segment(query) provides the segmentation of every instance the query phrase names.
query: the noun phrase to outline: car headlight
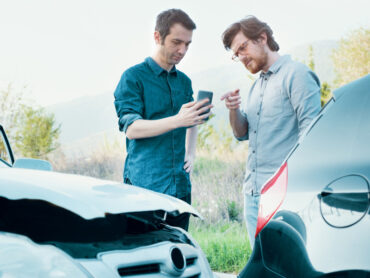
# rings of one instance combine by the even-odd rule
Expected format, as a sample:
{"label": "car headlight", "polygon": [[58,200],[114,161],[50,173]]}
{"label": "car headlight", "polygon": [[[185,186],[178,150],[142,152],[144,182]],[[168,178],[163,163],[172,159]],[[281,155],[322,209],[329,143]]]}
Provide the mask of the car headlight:
{"label": "car headlight", "polygon": [[65,277],[88,278],[93,277],[69,256],[53,246],[47,245],[44,246],[35,244],[30,240],[23,236],[7,233],[0,233],[0,277],[4,278],[21,277],[40,277],[61,278]]}

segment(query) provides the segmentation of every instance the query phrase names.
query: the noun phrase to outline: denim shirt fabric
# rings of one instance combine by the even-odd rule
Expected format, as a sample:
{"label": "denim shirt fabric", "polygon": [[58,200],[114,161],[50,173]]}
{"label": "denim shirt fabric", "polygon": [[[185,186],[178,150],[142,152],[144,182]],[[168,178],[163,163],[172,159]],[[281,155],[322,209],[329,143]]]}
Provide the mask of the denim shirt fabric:
{"label": "denim shirt fabric", "polygon": [[[168,72],[159,66],[152,58],[148,57],[145,61],[128,69],[124,72],[114,93],[115,99],[114,103],[119,120],[118,122],[120,131],[126,132],[128,126],[138,119],[154,120],[169,117],[177,114],[183,104],[193,100],[193,92],[190,79],[183,73],[174,67]],[[184,197],[191,192],[191,185],[189,175],[184,169],[185,145],[186,128],[179,128],[158,136],[147,138],[130,140],[126,137],[126,146],[127,154],[124,171],[124,180],[128,178],[132,184],[180,198]]]}
{"label": "denim shirt fabric", "polygon": [[259,78],[255,81],[246,97],[246,101],[244,106],[242,112],[248,123],[248,130],[246,135],[238,140],[249,140],[249,146],[245,177],[243,185],[244,192],[248,194],[259,194],[262,187],[269,178],[274,174],[298,140],[299,137],[312,120],[319,112],[321,108],[320,99],[320,83],[318,78],[308,67],[301,63],[291,60],[290,56],[286,55],[279,58],[269,69],[266,73],[261,73]]}

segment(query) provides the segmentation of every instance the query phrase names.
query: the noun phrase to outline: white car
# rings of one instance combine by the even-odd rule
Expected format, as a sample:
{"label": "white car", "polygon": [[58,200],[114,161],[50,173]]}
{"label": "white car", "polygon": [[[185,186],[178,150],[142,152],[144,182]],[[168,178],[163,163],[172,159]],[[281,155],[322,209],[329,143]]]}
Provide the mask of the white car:
{"label": "white car", "polygon": [[145,277],[172,277],[205,278],[214,277],[204,254],[192,237],[184,230],[167,225],[166,220],[167,215],[175,216],[185,213],[200,216],[194,208],[178,199],[130,185],[88,177],[52,172],[50,163],[42,160],[20,159],[15,161],[3,128],[0,124],[1,137],[0,146],[0,277],[130,277],[134,278]]}

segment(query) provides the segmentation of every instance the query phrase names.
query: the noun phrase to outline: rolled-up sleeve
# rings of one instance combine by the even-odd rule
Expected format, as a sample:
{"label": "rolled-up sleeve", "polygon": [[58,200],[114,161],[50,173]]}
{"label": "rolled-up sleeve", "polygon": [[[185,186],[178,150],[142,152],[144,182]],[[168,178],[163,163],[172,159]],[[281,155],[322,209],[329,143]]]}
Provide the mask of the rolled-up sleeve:
{"label": "rolled-up sleeve", "polygon": [[138,80],[130,71],[124,72],[118,85],[114,93],[115,100],[114,102],[117,115],[118,119],[119,130],[125,132],[130,125],[135,121],[143,118],[143,112],[144,108],[143,101],[143,90],[142,86]]}
{"label": "rolled-up sleeve", "polygon": [[320,111],[321,107],[321,102],[320,83],[318,77],[312,71],[307,68],[296,71],[290,83],[290,97],[292,105],[297,116],[299,129],[299,136],[301,136],[303,132],[313,119],[317,116]]}

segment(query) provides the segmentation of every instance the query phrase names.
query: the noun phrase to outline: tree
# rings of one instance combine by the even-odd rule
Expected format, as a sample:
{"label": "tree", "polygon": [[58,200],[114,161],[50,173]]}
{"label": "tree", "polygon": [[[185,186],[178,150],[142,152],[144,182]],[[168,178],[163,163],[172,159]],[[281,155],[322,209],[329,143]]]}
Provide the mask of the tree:
{"label": "tree", "polygon": [[0,123],[4,128],[7,134],[8,139],[12,142],[15,140],[15,135],[18,124],[19,119],[22,113],[22,104],[24,100],[23,90],[15,90],[10,83],[7,88],[0,90]]}
{"label": "tree", "polygon": [[46,158],[47,154],[56,149],[59,145],[57,140],[60,134],[60,125],[55,128],[55,120],[53,114],[47,114],[43,108],[37,108],[35,109],[29,106],[24,106],[24,110],[21,121],[16,133],[16,146],[23,156],[35,158]]}
{"label": "tree", "polygon": [[34,108],[30,105],[30,101],[25,99],[24,94],[25,87],[18,89],[13,88],[10,83],[6,89],[0,89],[0,123],[4,128],[10,141],[14,148],[15,153],[24,156],[38,158],[45,158],[46,154],[55,149],[58,145],[58,139],[60,132],[60,126],[55,127],[54,115],[48,114],[41,108]]}
{"label": "tree", "polygon": [[338,49],[334,50],[332,57],[337,77],[336,76],[335,84],[336,88],[370,73],[370,29],[360,28],[349,33],[349,35],[340,41]]}
{"label": "tree", "polygon": [[328,82],[322,82],[320,91],[321,93],[321,106],[324,106],[326,103],[331,97],[332,96],[331,91],[331,87]]}
{"label": "tree", "polygon": [[313,46],[311,45],[310,44],[308,51],[309,51],[308,58],[309,59],[308,66],[312,71],[315,71],[315,67],[314,56]]}
{"label": "tree", "polygon": [[[321,86],[320,90],[321,94],[321,106],[324,106],[326,103],[331,97],[332,96],[331,91],[331,87],[328,82],[324,81],[322,83],[321,81]],[[309,51],[308,56],[309,60],[307,65],[313,72],[315,69],[314,54],[313,47],[311,44],[309,47]]]}

